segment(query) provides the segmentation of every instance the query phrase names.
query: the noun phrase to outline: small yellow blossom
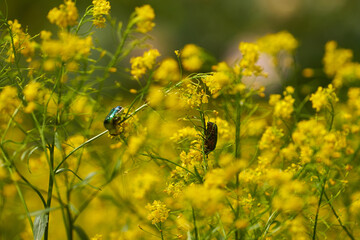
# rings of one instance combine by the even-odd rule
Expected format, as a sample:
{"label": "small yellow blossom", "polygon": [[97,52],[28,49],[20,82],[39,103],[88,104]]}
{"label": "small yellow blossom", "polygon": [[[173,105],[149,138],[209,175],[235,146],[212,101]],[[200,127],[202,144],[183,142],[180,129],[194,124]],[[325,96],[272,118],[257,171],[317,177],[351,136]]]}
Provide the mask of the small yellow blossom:
{"label": "small yellow blossom", "polygon": [[315,93],[311,95],[310,100],[312,102],[312,106],[318,113],[321,109],[321,108],[329,104],[329,103],[332,104],[338,101],[338,99],[335,93],[335,90],[331,84],[329,84],[328,88],[323,89],[325,88],[319,87],[316,93]]}
{"label": "small yellow blossom", "polygon": [[283,31],[273,34],[269,34],[257,40],[257,43],[259,47],[260,51],[270,54],[273,58],[273,59],[276,65],[277,62],[276,57],[281,51],[287,51],[285,52],[291,53],[298,47],[298,43],[297,41],[289,32],[285,31]]}
{"label": "small yellow blossom", "polygon": [[181,59],[183,67],[186,71],[192,72],[197,71],[201,68],[204,62],[202,55],[202,49],[196,45],[194,44],[188,44],[184,46],[184,47],[181,51]]}
{"label": "small yellow blossom", "polygon": [[92,45],[92,39],[90,35],[85,38],[81,38],[78,36],[70,33],[64,32],[59,32],[59,40],[44,40],[42,43],[42,49],[44,53],[48,56],[52,58],[60,58],[63,62],[68,61],[72,59],[78,60],[89,55]]}
{"label": "small yellow blossom", "polygon": [[337,48],[337,43],[334,41],[330,41],[326,43],[325,48],[325,54],[323,58],[324,68],[325,73],[330,77],[334,76],[338,70],[344,66],[347,63],[351,62],[351,61],[353,57],[353,53],[351,50],[345,49]]}
{"label": "small yellow blossom", "polygon": [[91,240],[103,240],[103,238],[101,234],[96,234],[95,236],[90,239]]}
{"label": "small yellow blossom", "polygon": [[347,105],[350,107],[352,114],[355,114],[355,116],[360,116],[360,88],[350,88],[348,91],[348,98]]}
{"label": "small yellow blossom", "polygon": [[155,64],[156,58],[161,55],[160,54],[157,49],[151,49],[148,51],[144,52],[143,56],[133,57],[130,59],[131,67],[131,75],[137,80],[147,72],[145,71],[152,69]]}
{"label": "small yellow blossom", "polygon": [[11,116],[15,110],[19,105],[21,103],[19,98],[18,97],[18,93],[16,88],[11,86],[5,86],[0,93],[0,125],[7,123]]}
{"label": "small yellow blossom", "polygon": [[171,140],[176,142],[181,141],[187,138],[189,138],[193,139],[198,138],[198,133],[195,128],[191,127],[186,127],[184,128],[183,128],[174,133],[172,137],[170,138]]}
{"label": "small yellow blossom", "polygon": [[306,78],[310,78],[314,76],[314,70],[311,68],[304,68],[302,71],[302,75]]}
{"label": "small yellow blossom", "polygon": [[179,67],[177,61],[171,58],[167,58],[161,62],[159,68],[155,71],[154,76],[154,80],[159,82],[163,85],[165,85],[169,83],[170,82],[175,82],[179,81],[180,77]]}
{"label": "small yellow blossom", "polygon": [[165,222],[165,221],[168,217],[168,215],[170,211],[163,202],[155,200],[151,205],[150,203],[146,205],[146,210],[147,208],[150,212],[148,216],[148,219],[152,221],[152,224],[160,223],[161,222]]}
{"label": "small yellow blossom", "polygon": [[71,108],[71,112],[76,116],[78,116],[82,118],[83,119],[87,120],[92,116],[93,112],[93,106],[91,103],[90,99],[86,96],[77,96],[72,103]]}
{"label": "small yellow blossom", "polygon": [[106,20],[104,16],[109,15],[109,12],[111,8],[110,3],[109,1],[105,0],[93,0],[92,3],[94,5],[93,10],[93,14],[94,18],[93,23],[97,28],[102,28],[105,26],[105,22]]}
{"label": "small yellow blossom", "polygon": [[240,50],[242,54],[242,58],[240,62],[240,69],[241,73],[245,76],[249,76],[254,75],[256,76],[261,75],[265,75],[261,66],[257,65],[256,64],[259,58],[259,47],[258,45],[253,43],[241,42],[239,45],[239,50]]}
{"label": "small yellow blossom", "polygon": [[284,136],[283,131],[282,129],[279,129],[274,126],[270,126],[272,127],[267,127],[267,128],[262,136],[262,137],[259,143],[259,148],[262,150],[278,151],[276,150],[279,149],[281,142],[281,138]]}
{"label": "small yellow blossom", "polygon": [[9,41],[8,57],[7,61],[12,62],[14,62],[15,58],[14,51],[15,48],[15,52],[19,52],[26,57],[27,57],[27,61],[29,62],[34,54],[35,50],[35,45],[36,45],[34,41],[31,41],[31,36],[28,34],[23,32],[22,27],[21,29],[21,25],[16,19],[13,21],[9,20],[8,22],[9,26],[11,32],[12,40]]}
{"label": "small yellow blossom", "polygon": [[274,106],[274,115],[275,117],[279,117],[283,119],[289,119],[294,110],[293,103],[294,105],[295,100],[292,96],[293,91],[294,93],[294,88],[290,86],[289,85],[283,93],[284,97],[285,98],[281,99],[280,100],[281,96],[277,94],[275,94],[270,96],[269,104],[273,106]]}
{"label": "small yellow blossom", "polygon": [[154,185],[160,181],[158,175],[153,174],[149,172],[145,172],[145,173],[140,174],[132,178],[132,182],[131,187],[132,195],[137,199],[143,199],[148,192],[154,187]]}
{"label": "small yellow blossom", "polygon": [[191,202],[192,206],[202,211],[207,215],[211,215],[220,210],[224,207],[222,202],[224,201],[225,193],[223,190],[216,188],[210,188],[206,187],[203,185],[199,185],[193,184],[186,189],[184,194],[186,199]]}
{"label": "small yellow blossom", "polygon": [[217,93],[224,87],[230,84],[231,83],[231,79],[229,75],[227,73],[223,72],[216,72],[211,75],[209,75],[203,79],[203,81],[207,86],[212,94],[216,94]]}
{"label": "small yellow blossom", "polygon": [[342,67],[338,69],[332,82],[333,83],[335,88],[338,88],[345,84],[353,83],[358,80],[360,79],[360,64],[351,62],[352,63],[347,63],[342,66]]}
{"label": "small yellow blossom", "polygon": [[135,8],[136,16],[137,31],[142,33],[146,33],[152,30],[152,29],[155,25],[155,23],[153,21],[155,17],[155,14],[153,9],[150,5],[146,4],[141,7],[137,7]]}
{"label": "small yellow blossom", "polygon": [[78,15],[78,11],[76,7],[74,2],[70,0],[65,0],[65,4],[61,4],[58,8],[54,8],[50,10],[47,16],[50,22],[53,23],[62,28],[66,28],[66,27],[75,25],[77,23]]}

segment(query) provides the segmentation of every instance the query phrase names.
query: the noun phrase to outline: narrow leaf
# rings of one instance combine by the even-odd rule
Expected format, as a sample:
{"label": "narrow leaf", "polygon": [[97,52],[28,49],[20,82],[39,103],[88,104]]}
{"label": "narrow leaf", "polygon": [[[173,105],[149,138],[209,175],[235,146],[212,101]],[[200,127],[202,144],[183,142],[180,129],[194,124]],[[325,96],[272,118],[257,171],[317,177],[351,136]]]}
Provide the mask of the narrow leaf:
{"label": "narrow leaf", "polygon": [[41,240],[44,234],[46,226],[47,226],[48,221],[48,217],[46,214],[42,214],[37,216],[36,216],[34,221],[33,232],[34,236],[34,240]]}

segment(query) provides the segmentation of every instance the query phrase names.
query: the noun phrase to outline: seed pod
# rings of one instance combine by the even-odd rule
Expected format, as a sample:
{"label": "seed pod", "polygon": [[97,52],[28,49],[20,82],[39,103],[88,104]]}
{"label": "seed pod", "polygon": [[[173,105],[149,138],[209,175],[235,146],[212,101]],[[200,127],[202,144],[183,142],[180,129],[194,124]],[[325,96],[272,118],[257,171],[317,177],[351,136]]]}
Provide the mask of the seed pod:
{"label": "seed pod", "polygon": [[215,123],[211,122],[207,122],[207,125],[205,131],[205,137],[204,141],[205,149],[205,154],[207,155],[216,148],[217,140],[217,135],[218,131],[217,126]]}

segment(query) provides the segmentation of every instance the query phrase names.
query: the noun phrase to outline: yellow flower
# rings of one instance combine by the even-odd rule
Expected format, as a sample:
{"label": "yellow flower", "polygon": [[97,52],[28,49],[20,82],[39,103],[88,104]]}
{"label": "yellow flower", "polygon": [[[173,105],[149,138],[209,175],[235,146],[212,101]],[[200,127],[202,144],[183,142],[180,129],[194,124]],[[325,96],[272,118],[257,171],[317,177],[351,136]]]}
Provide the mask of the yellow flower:
{"label": "yellow flower", "polygon": [[50,22],[53,23],[62,28],[66,28],[66,27],[75,25],[77,22],[78,16],[78,12],[74,2],[70,0],[65,0],[65,5],[63,4],[60,5],[59,8],[54,8],[50,10],[47,16]]}
{"label": "yellow flower", "polygon": [[12,37],[12,42],[13,40],[14,47],[13,47],[11,42],[9,42],[9,47],[8,54],[7,52],[8,57],[7,61],[11,62],[15,61],[14,48],[17,53],[18,51],[23,55],[28,58],[27,61],[31,61],[31,57],[34,55],[36,42],[32,41],[31,40],[31,36],[28,34],[23,32],[21,28],[21,24],[15,19],[14,21],[9,20],[8,22]]}
{"label": "yellow flower", "polygon": [[276,151],[280,148],[281,142],[282,142],[281,139],[284,135],[282,129],[279,129],[274,126],[269,126],[271,127],[267,127],[267,128],[263,134],[259,143],[259,147],[261,150],[265,150]]}
{"label": "yellow flower", "polygon": [[170,139],[173,141],[178,142],[188,138],[193,139],[198,138],[198,132],[192,127],[187,127],[183,128],[174,133],[172,137]]}
{"label": "yellow flower", "polygon": [[101,234],[96,234],[95,236],[90,239],[91,240],[102,240],[103,238]]}
{"label": "yellow flower", "polygon": [[242,54],[242,58],[240,62],[240,69],[241,73],[245,76],[249,76],[254,75],[256,76],[261,75],[266,75],[261,71],[263,70],[261,66],[257,65],[256,64],[259,58],[259,47],[258,45],[253,43],[241,42],[239,45],[239,50],[240,50]]}
{"label": "yellow flower", "polygon": [[348,100],[347,104],[350,108],[353,114],[357,115],[355,116],[360,116],[360,88],[350,88],[348,91]]}
{"label": "yellow flower", "polygon": [[150,5],[146,4],[141,7],[136,7],[135,9],[136,17],[137,31],[141,32],[142,33],[146,33],[152,30],[152,29],[155,25],[155,23],[153,21],[155,17],[155,14],[153,9]]}
{"label": "yellow flower", "polygon": [[286,52],[291,53],[298,47],[298,43],[297,40],[288,32],[286,31],[282,31],[274,34],[269,34],[257,40],[257,43],[259,47],[260,51],[270,54],[272,56],[275,63],[276,64],[277,62],[275,57],[282,51],[286,51]]}
{"label": "yellow flower", "polygon": [[189,107],[194,108],[199,107],[202,103],[206,103],[208,95],[206,93],[200,84],[194,82],[189,79],[184,80],[184,81],[180,90],[181,99],[183,99]]}
{"label": "yellow flower", "polygon": [[223,203],[225,195],[225,193],[223,190],[216,188],[209,188],[202,185],[196,184],[192,184],[194,185],[191,185],[186,189],[184,194],[186,199],[196,208],[204,212],[208,216],[212,215],[223,208]]}
{"label": "yellow flower", "polygon": [[170,82],[175,82],[179,81],[180,77],[179,68],[177,61],[171,58],[167,58],[161,62],[159,68],[155,71],[154,76],[154,80],[159,82],[163,85],[165,85],[169,83]]}
{"label": "yellow flower", "polygon": [[139,199],[143,199],[147,193],[151,190],[154,185],[160,181],[159,177],[157,174],[153,174],[149,172],[145,172],[145,173],[138,174],[137,176],[133,177],[131,181],[132,181],[131,188],[134,198]]}
{"label": "yellow flower", "polygon": [[76,116],[78,116],[85,120],[87,120],[92,116],[93,112],[93,106],[91,103],[90,99],[86,96],[77,96],[72,103],[70,108],[72,113]]}
{"label": "yellow flower", "polygon": [[148,70],[152,69],[155,64],[156,58],[161,55],[160,54],[157,49],[150,49],[149,51],[145,52],[144,52],[143,56],[133,57],[130,59],[131,67],[131,75],[137,80],[146,73],[146,70]]}
{"label": "yellow flower", "polygon": [[0,124],[5,124],[10,118],[14,111],[19,105],[21,103],[18,97],[18,93],[16,88],[11,86],[5,86],[2,90],[0,94]]}
{"label": "yellow flower", "polygon": [[212,94],[216,94],[217,93],[223,88],[231,83],[231,79],[228,73],[224,72],[216,72],[211,75],[209,75],[203,79],[203,81],[207,86]]}
{"label": "yellow flower", "polygon": [[65,62],[73,59],[78,60],[89,55],[92,45],[92,39],[90,35],[85,38],[81,38],[76,35],[70,33],[64,32],[59,32],[59,40],[44,40],[42,43],[42,49],[44,53],[48,56],[52,58],[59,58]]}
{"label": "yellow flower", "polygon": [[338,69],[333,80],[334,87],[337,88],[341,87],[343,84],[355,82],[356,80],[360,79],[360,64],[351,62],[352,63],[347,63]]}
{"label": "yellow flower", "polygon": [[148,219],[152,221],[152,224],[163,222],[168,218],[168,215],[170,211],[163,202],[155,200],[151,205],[150,203],[146,205],[146,210],[147,208],[150,212],[148,216]]}
{"label": "yellow flower", "polygon": [[312,107],[318,112],[320,111],[323,106],[325,106],[330,103],[331,104],[332,104],[338,101],[338,99],[336,95],[335,90],[331,84],[329,84],[328,88],[326,88],[318,87],[318,89],[315,93],[311,95],[310,100],[312,103]]}
{"label": "yellow flower", "polygon": [[184,46],[184,47],[181,51],[181,58],[182,64],[184,69],[191,72],[198,71],[202,66],[204,62],[202,58],[202,52],[201,48],[194,44],[188,44]]}
{"label": "yellow flower", "polygon": [[269,104],[274,106],[274,116],[277,117],[284,119],[289,119],[294,110],[293,103],[294,105],[295,100],[291,95],[294,91],[293,87],[289,86],[288,86],[284,92],[284,94],[283,92],[284,98],[280,100],[281,96],[277,94],[275,94],[270,96]]}
{"label": "yellow flower", "polygon": [[340,49],[342,48],[337,49],[337,43],[334,41],[330,41],[326,43],[325,48],[325,54],[323,58],[324,68],[325,73],[330,77],[334,76],[338,70],[344,66],[347,63],[351,62],[353,56],[353,52],[351,50],[345,49]]}
{"label": "yellow flower", "polygon": [[111,8],[109,1],[103,0],[93,0],[92,3],[94,5],[93,10],[93,14],[94,18],[93,23],[97,28],[102,28],[105,26],[105,22],[106,20],[104,16],[109,15],[109,12]]}

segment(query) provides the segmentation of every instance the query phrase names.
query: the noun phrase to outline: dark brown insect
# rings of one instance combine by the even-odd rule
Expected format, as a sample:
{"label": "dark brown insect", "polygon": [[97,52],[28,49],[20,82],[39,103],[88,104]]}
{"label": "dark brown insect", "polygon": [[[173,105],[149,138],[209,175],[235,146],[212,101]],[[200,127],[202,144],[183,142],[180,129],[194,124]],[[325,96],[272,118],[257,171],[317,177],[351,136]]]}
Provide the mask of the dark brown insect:
{"label": "dark brown insect", "polygon": [[205,135],[204,141],[205,149],[204,148],[206,156],[207,155],[216,148],[217,140],[218,129],[216,124],[212,122],[207,122],[207,124],[204,135]]}

